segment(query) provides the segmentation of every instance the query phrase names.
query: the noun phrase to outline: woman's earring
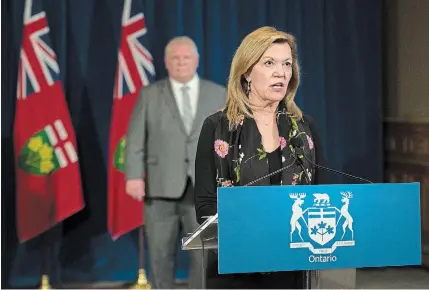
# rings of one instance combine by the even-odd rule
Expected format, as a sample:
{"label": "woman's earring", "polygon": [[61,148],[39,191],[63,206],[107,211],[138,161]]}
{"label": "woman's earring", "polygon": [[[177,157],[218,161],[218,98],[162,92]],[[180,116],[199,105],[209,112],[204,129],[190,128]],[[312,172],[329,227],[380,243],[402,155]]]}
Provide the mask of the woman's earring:
{"label": "woman's earring", "polygon": [[251,82],[249,79],[247,82],[246,92],[245,92],[247,96],[250,94],[251,88]]}

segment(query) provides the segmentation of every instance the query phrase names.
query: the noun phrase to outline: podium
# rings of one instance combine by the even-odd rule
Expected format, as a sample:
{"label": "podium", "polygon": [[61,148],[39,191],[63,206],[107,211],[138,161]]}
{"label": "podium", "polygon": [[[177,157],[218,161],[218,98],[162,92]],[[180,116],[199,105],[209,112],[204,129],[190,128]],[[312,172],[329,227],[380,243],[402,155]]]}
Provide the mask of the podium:
{"label": "podium", "polygon": [[191,234],[182,239],[182,250],[199,250],[218,249],[219,274],[291,271],[299,270],[306,271],[305,288],[355,288],[354,274],[355,268],[397,266],[421,265],[420,190],[420,183],[388,183],[384,184],[305,185],[299,186],[266,186],[218,188],[218,214],[207,218],[205,222]]}

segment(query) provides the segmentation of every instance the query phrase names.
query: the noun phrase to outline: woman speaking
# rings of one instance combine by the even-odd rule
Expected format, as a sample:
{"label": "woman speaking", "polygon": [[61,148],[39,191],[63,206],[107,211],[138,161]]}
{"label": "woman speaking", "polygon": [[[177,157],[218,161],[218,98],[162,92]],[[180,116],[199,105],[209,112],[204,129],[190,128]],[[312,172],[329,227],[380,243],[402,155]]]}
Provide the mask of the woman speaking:
{"label": "woman speaking", "polygon": [[[229,74],[227,103],[224,109],[206,118],[199,139],[196,157],[195,207],[199,223],[203,222],[203,217],[217,214],[217,187],[246,185],[252,182],[252,186],[313,184],[320,183],[320,175],[307,159],[315,163],[323,163],[323,155],[319,138],[312,119],[302,113],[295,103],[294,98],[299,85],[299,67],[297,47],[295,39],[292,35],[277,30],[271,27],[262,27],[246,36],[235,53]],[[207,289],[228,288],[302,288],[304,279],[301,271],[219,275],[217,269],[217,253],[212,251],[208,255],[208,262],[206,274]],[[291,141],[295,138],[302,138],[306,158],[299,158]],[[283,167],[288,168],[267,178],[260,178]],[[298,157],[298,162],[293,161]]]}

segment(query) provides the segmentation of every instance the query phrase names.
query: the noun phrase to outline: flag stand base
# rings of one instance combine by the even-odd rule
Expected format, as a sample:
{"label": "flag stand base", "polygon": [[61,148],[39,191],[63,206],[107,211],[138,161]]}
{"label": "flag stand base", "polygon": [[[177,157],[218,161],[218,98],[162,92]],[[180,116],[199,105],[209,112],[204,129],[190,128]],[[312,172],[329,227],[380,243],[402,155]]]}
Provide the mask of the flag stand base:
{"label": "flag stand base", "polygon": [[151,285],[148,283],[146,273],[144,269],[139,269],[138,273],[137,282],[129,288],[132,289],[151,289]]}
{"label": "flag stand base", "polygon": [[41,280],[40,290],[41,289],[52,289],[49,281],[49,276],[47,274],[43,274]]}
{"label": "flag stand base", "polygon": [[138,246],[139,250],[139,266],[138,275],[136,283],[131,286],[130,289],[151,289],[151,285],[148,283],[147,278],[146,272],[144,268],[144,230],[143,226],[140,226],[138,230],[139,234],[139,242]]}

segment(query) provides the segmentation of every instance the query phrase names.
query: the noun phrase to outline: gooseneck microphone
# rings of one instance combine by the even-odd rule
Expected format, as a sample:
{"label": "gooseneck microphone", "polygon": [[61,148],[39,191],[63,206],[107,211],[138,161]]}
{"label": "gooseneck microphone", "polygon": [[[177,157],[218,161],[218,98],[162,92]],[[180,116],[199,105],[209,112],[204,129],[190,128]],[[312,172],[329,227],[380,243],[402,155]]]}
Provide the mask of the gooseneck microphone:
{"label": "gooseneck microphone", "polygon": [[311,165],[312,165],[323,170],[345,176],[362,182],[369,183],[374,183],[369,180],[343,172],[333,169],[316,164],[310,160],[307,156],[304,151],[304,144],[301,135],[308,135],[303,133],[289,139],[290,144],[294,147],[296,153],[290,156],[294,159],[292,163],[277,170],[251,181],[242,186],[250,186],[260,181],[270,177],[274,175],[278,174],[287,169],[290,168],[296,164],[301,167],[304,173],[304,177],[308,183],[306,184],[311,184],[311,179],[303,164],[302,160],[297,156],[301,154]]}
{"label": "gooseneck microphone", "polygon": [[263,176],[251,181],[243,186],[249,186],[254,184],[260,181],[270,177],[274,175],[278,174],[287,169],[291,167],[297,162],[297,158],[295,156],[291,155],[292,158],[294,158],[294,160],[292,163],[277,170]]}
{"label": "gooseneck microphone", "polygon": [[[345,176],[357,180],[367,183],[374,183],[369,180],[356,176],[343,172],[329,168],[316,164],[309,159],[304,152],[304,144],[302,139],[298,136],[294,137],[291,137],[289,141],[291,144],[295,149],[296,154],[302,154],[307,161],[314,166],[323,170]],[[298,157],[299,162],[303,163],[302,162]]]}

